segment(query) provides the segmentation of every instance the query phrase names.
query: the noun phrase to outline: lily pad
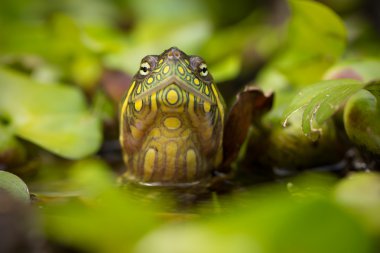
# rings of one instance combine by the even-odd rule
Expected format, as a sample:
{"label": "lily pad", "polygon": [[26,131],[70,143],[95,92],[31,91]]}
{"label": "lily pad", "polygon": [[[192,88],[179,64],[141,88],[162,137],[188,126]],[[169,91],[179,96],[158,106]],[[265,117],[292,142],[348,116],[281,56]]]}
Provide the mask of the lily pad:
{"label": "lily pad", "polygon": [[30,201],[29,191],[27,186],[26,185],[20,178],[13,174],[5,171],[0,171],[0,189],[5,191],[9,193],[14,197],[19,200],[26,203],[29,203]]}
{"label": "lily pad", "polygon": [[72,87],[59,84],[40,84],[17,72],[5,69],[0,69],[0,115],[4,115],[9,119],[11,127],[15,135],[32,142],[56,154],[66,158],[77,159],[96,152],[100,145],[102,138],[100,121],[87,110],[84,96],[79,89]]}

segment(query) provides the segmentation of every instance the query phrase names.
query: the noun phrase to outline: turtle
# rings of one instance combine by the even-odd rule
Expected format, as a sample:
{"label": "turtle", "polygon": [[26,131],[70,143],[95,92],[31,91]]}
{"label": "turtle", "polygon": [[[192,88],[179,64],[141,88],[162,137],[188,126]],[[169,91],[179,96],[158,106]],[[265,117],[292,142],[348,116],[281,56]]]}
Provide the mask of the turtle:
{"label": "turtle", "polygon": [[120,133],[119,137],[126,169],[121,177],[127,181],[144,185],[175,186],[197,185],[210,180],[217,171],[228,171],[228,167],[237,156],[239,149],[247,135],[248,130],[253,118],[265,111],[269,110],[273,102],[273,94],[265,95],[260,89],[249,87],[238,93],[237,98],[227,115],[226,106],[220,91],[216,85],[204,59],[195,55],[188,55],[176,47],[171,47],[159,55],[148,55],[142,58],[139,69],[132,79],[129,87],[126,91],[120,105]]}

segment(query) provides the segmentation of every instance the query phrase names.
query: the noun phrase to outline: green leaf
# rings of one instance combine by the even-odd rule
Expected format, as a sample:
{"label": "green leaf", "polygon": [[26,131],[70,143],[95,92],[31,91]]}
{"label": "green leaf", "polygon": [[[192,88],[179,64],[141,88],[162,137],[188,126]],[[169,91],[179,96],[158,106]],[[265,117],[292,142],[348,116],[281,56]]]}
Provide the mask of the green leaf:
{"label": "green leaf", "polygon": [[26,203],[29,203],[30,201],[29,191],[27,186],[26,185],[20,178],[13,174],[5,171],[0,171],[0,189],[4,190],[8,192],[14,197],[19,200]]}
{"label": "green leaf", "polygon": [[346,100],[352,95],[361,89],[364,85],[362,82],[351,79],[338,79],[336,80],[329,80],[316,83],[300,91],[291,103],[284,113],[284,120],[283,125],[286,125],[288,119],[293,113],[299,110],[304,110],[302,120],[302,128],[304,133],[308,135],[313,134],[315,135],[311,135],[312,139],[317,138],[321,124],[335,113]]}
{"label": "green leaf", "polygon": [[84,113],[69,114],[63,115],[55,115],[39,117],[39,120],[31,120],[25,123],[17,129],[17,135],[38,145],[47,149],[52,152],[67,158],[78,159],[93,153],[96,152],[99,147],[101,141],[100,124],[98,119],[92,115],[84,112]]}
{"label": "green leaf", "polygon": [[[380,78],[379,80],[371,82],[365,86],[365,89],[369,91],[376,97],[379,102],[380,98]],[[379,107],[380,105],[379,103],[378,103],[377,104]]]}
{"label": "green leaf", "polygon": [[378,100],[379,99],[374,96],[375,90],[372,84],[368,87],[374,91],[372,92],[365,89],[361,90],[351,97],[347,102],[344,109],[344,125],[345,131],[351,142],[353,143],[362,150],[365,150],[375,155],[380,155],[380,106]]}
{"label": "green leaf", "polygon": [[331,10],[327,7],[319,3],[312,1],[290,0],[291,13],[291,17],[288,34],[288,43],[282,54],[274,63],[274,67],[278,69],[286,75],[292,83],[297,85],[310,83],[318,81],[326,70],[339,59],[344,51],[346,44],[346,29],[341,19]]}
{"label": "green leaf", "polygon": [[64,85],[44,84],[37,83],[26,77],[16,72],[4,69],[0,69],[0,114],[6,115],[10,120],[15,135],[19,136],[36,144],[56,154],[66,158],[77,159],[93,153],[98,149],[101,143],[101,126],[99,120],[88,112],[83,94],[78,89]]}

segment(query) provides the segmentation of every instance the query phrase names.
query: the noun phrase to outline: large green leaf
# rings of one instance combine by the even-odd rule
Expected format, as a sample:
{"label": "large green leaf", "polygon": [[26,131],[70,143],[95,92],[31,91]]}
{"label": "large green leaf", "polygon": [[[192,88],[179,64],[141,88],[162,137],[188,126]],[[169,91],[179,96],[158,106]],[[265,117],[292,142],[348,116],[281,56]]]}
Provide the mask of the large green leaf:
{"label": "large green leaf", "polygon": [[99,148],[102,138],[101,133],[101,129],[99,120],[88,112],[83,94],[78,89],[64,85],[52,84],[43,84],[37,83],[26,77],[16,72],[5,69],[0,69],[0,115],[8,118],[15,134],[61,156],[74,159],[83,157],[93,153]]}
{"label": "large green leaf", "polygon": [[318,81],[326,70],[339,59],[344,51],[346,44],[346,29],[341,19],[331,10],[327,7],[319,3],[313,1],[297,0],[290,0],[291,14],[291,19],[289,25],[288,38],[288,42],[282,54],[274,61],[274,67],[278,69],[287,76],[292,83],[297,85],[302,84],[306,84]]}
{"label": "large green leaf", "polygon": [[[303,132],[308,135],[319,132],[320,126],[323,122],[334,114],[349,97],[361,89],[364,85],[362,82],[351,79],[338,79],[336,80],[329,80],[320,82],[312,85],[300,91],[287,108],[284,113],[284,117],[285,119],[283,124],[286,125],[288,119],[293,113],[299,110],[303,110],[302,125]],[[318,135],[311,135],[312,139],[318,138]]]}

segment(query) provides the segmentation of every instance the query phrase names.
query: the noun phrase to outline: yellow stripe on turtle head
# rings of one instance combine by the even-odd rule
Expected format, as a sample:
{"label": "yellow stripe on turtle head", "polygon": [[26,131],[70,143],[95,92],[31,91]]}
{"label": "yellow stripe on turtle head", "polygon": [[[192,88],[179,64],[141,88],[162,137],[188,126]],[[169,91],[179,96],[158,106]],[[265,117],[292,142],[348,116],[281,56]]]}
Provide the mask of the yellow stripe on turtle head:
{"label": "yellow stripe on turtle head", "polygon": [[217,101],[217,104],[220,115],[221,117],[221,121],[223,125],[224,123],[224,105],[222,101],[221,101],[219,97],[219,93],[216,89],[213,83],[211,85],[212,90]]}
{"label": "yellow stripe on turtle head", "polygon": [[138,99],[137,101],[136,99],[134,106],[136,111],[140,111],[142,107],[143,103],[142,99]]}
{"label": "yellow stripe on turtle head", "polygon": [[211,107],[210,103],[205,101],[203,104],[203,107],[205,112],[209,112],[211,108]]}
{"label": "yellow stripe on turtle head", "polygon": [[[123,105],[122,103],[121,113],[122,117],[126,114],[126,109],[128,106],[128,101],[132,91],[134,88],[136,83],[134,80],[130,87],[128,91],[127,95],[123,101],[122,100]],[[124,126],[124,121],[122,120],[120,121],[121,127],[121,129],[125,129],[123,128]],[[121,137],[123,136],[122,134]]]}

